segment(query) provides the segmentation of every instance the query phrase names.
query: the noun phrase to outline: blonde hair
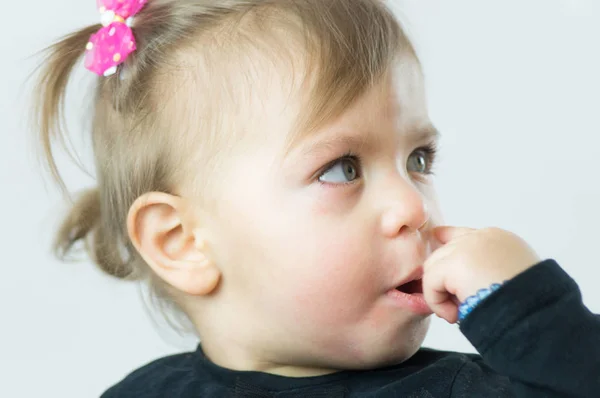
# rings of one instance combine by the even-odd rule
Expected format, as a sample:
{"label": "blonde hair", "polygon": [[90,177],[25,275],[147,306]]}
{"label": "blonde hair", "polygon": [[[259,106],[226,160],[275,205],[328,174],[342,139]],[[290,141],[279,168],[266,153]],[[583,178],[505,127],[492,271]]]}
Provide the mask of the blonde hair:
{"label": "blonde hair", "polygon": [[[84,243],[94,261],[104,272],[121,279],[146,279],[156,284],[149,269],[131,244],[126,229],[126,217],[131,204],[144,193],[157,191],[176,194],[175,187],[182,181],[187,158],[180,151],[194,146],[187,139],[200,141],[211,155],[201,159],[208,164],[217,151],[214,143],[231,135],[232,131],[213,120],[219,113],[221,119],[233,118],[225,110],[227,95],[217,95],[224,87],[211,83],[227,70],[218,52],[226,53],[243,60],[253,48],[268,58],[290,46],[278,32],[296,32],[304,47],[292,49],[303,54],[306,69],[316,76],[308,97],[310,101],[300,115],[299,134],[305,134],[337,116],[371,86],[380,79],[399,54],[408,54],[415,60],[414,51],[393,14],[380,0],[151,0],[136,17],[133,29],[138,48],[114,76],[97,78],[91,129],[98,188],[81,193],[58,231],[54,246],[57,256],[64,259],[78,242]],[[78,65],[90,36],[102,26],[94,25],[71,34],[47,49],[45,61],[41,66],[34,113],[38,137],[47,167],[63,191],[67,192],[54,159],[54,144],[65,142],[64,109],[66,88],[74,69]],[[203,79],[206,107],[200,107],[202,121],[188,138],[174,121],[173,113],[161,111],[161,106],[177,96],[177,79],[193,73],[176,62],[184,59],[189,50],[197,50],[211,75]],[[269,46],[280,45],[278,51]],[[238,65],[237,73],[245,73]]]}

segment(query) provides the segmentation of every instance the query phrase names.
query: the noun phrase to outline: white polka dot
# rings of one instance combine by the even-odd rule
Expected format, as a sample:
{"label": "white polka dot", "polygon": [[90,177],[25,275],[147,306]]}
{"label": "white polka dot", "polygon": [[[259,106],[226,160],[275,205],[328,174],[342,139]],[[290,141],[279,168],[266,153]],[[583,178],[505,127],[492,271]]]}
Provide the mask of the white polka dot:
{"label": "white polka dot", "polygon": [[101,22],[103,26],[107,26],[114,22],[115,18],[116,15],[114,11],[110,10],[112,11],[107,11],[101,14]]}
{"label": "white polka dot", "polygon": [[108,69],[104,72],[104,76],[107,77],[116,73],[118,67],[114,66]]}

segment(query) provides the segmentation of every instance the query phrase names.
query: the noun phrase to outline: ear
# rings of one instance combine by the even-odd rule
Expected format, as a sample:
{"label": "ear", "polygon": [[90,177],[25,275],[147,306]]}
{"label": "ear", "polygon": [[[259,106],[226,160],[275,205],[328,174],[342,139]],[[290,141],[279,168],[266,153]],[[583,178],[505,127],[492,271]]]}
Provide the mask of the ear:
{"label": "ear", "polygon": [[157,275],[167,283],[180,291],[194,296],[208,295],[216,289],[221,276],[220,270],[207,255],[206,239],[200,234],[201,229],[197,228],[183,199],[172,195],[158,192],[152,192],[139,197],[130,208],[127,219],[128,234],[134,246],[142,257]]}

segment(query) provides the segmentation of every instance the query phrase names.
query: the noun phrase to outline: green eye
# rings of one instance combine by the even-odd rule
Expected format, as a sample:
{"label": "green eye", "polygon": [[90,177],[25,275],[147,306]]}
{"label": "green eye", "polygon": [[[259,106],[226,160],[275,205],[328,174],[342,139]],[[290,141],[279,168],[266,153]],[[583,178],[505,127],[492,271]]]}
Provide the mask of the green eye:
{"label": "green eye", "polygon": [[337,184],[349,183],[359,178],[359,166],[356,159],[350,158],[343,158],[338,160],[326,171],[319,177],[319,180],[324,183]]}
{"label": "green eye", "polygon": [[433,154],[426,149],[418,149],[409,156],[407,163],[407,170],[410,172],[414,172],[424,174],[430,174],[432,166],[433,160]]}

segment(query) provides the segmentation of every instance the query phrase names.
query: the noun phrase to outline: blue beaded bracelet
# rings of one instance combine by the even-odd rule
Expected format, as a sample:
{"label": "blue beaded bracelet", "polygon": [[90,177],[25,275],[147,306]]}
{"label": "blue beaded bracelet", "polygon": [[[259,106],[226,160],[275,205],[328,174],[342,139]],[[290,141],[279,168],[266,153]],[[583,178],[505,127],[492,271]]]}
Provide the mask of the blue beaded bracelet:
{"label": "blue beaded bracelet", "polygon": [[459,323],[465,319],[481,302],[501,287],[503,283],[496,283],[487,288],[478,290],[476,294],[469,297],[458,307],[458,321]]}

